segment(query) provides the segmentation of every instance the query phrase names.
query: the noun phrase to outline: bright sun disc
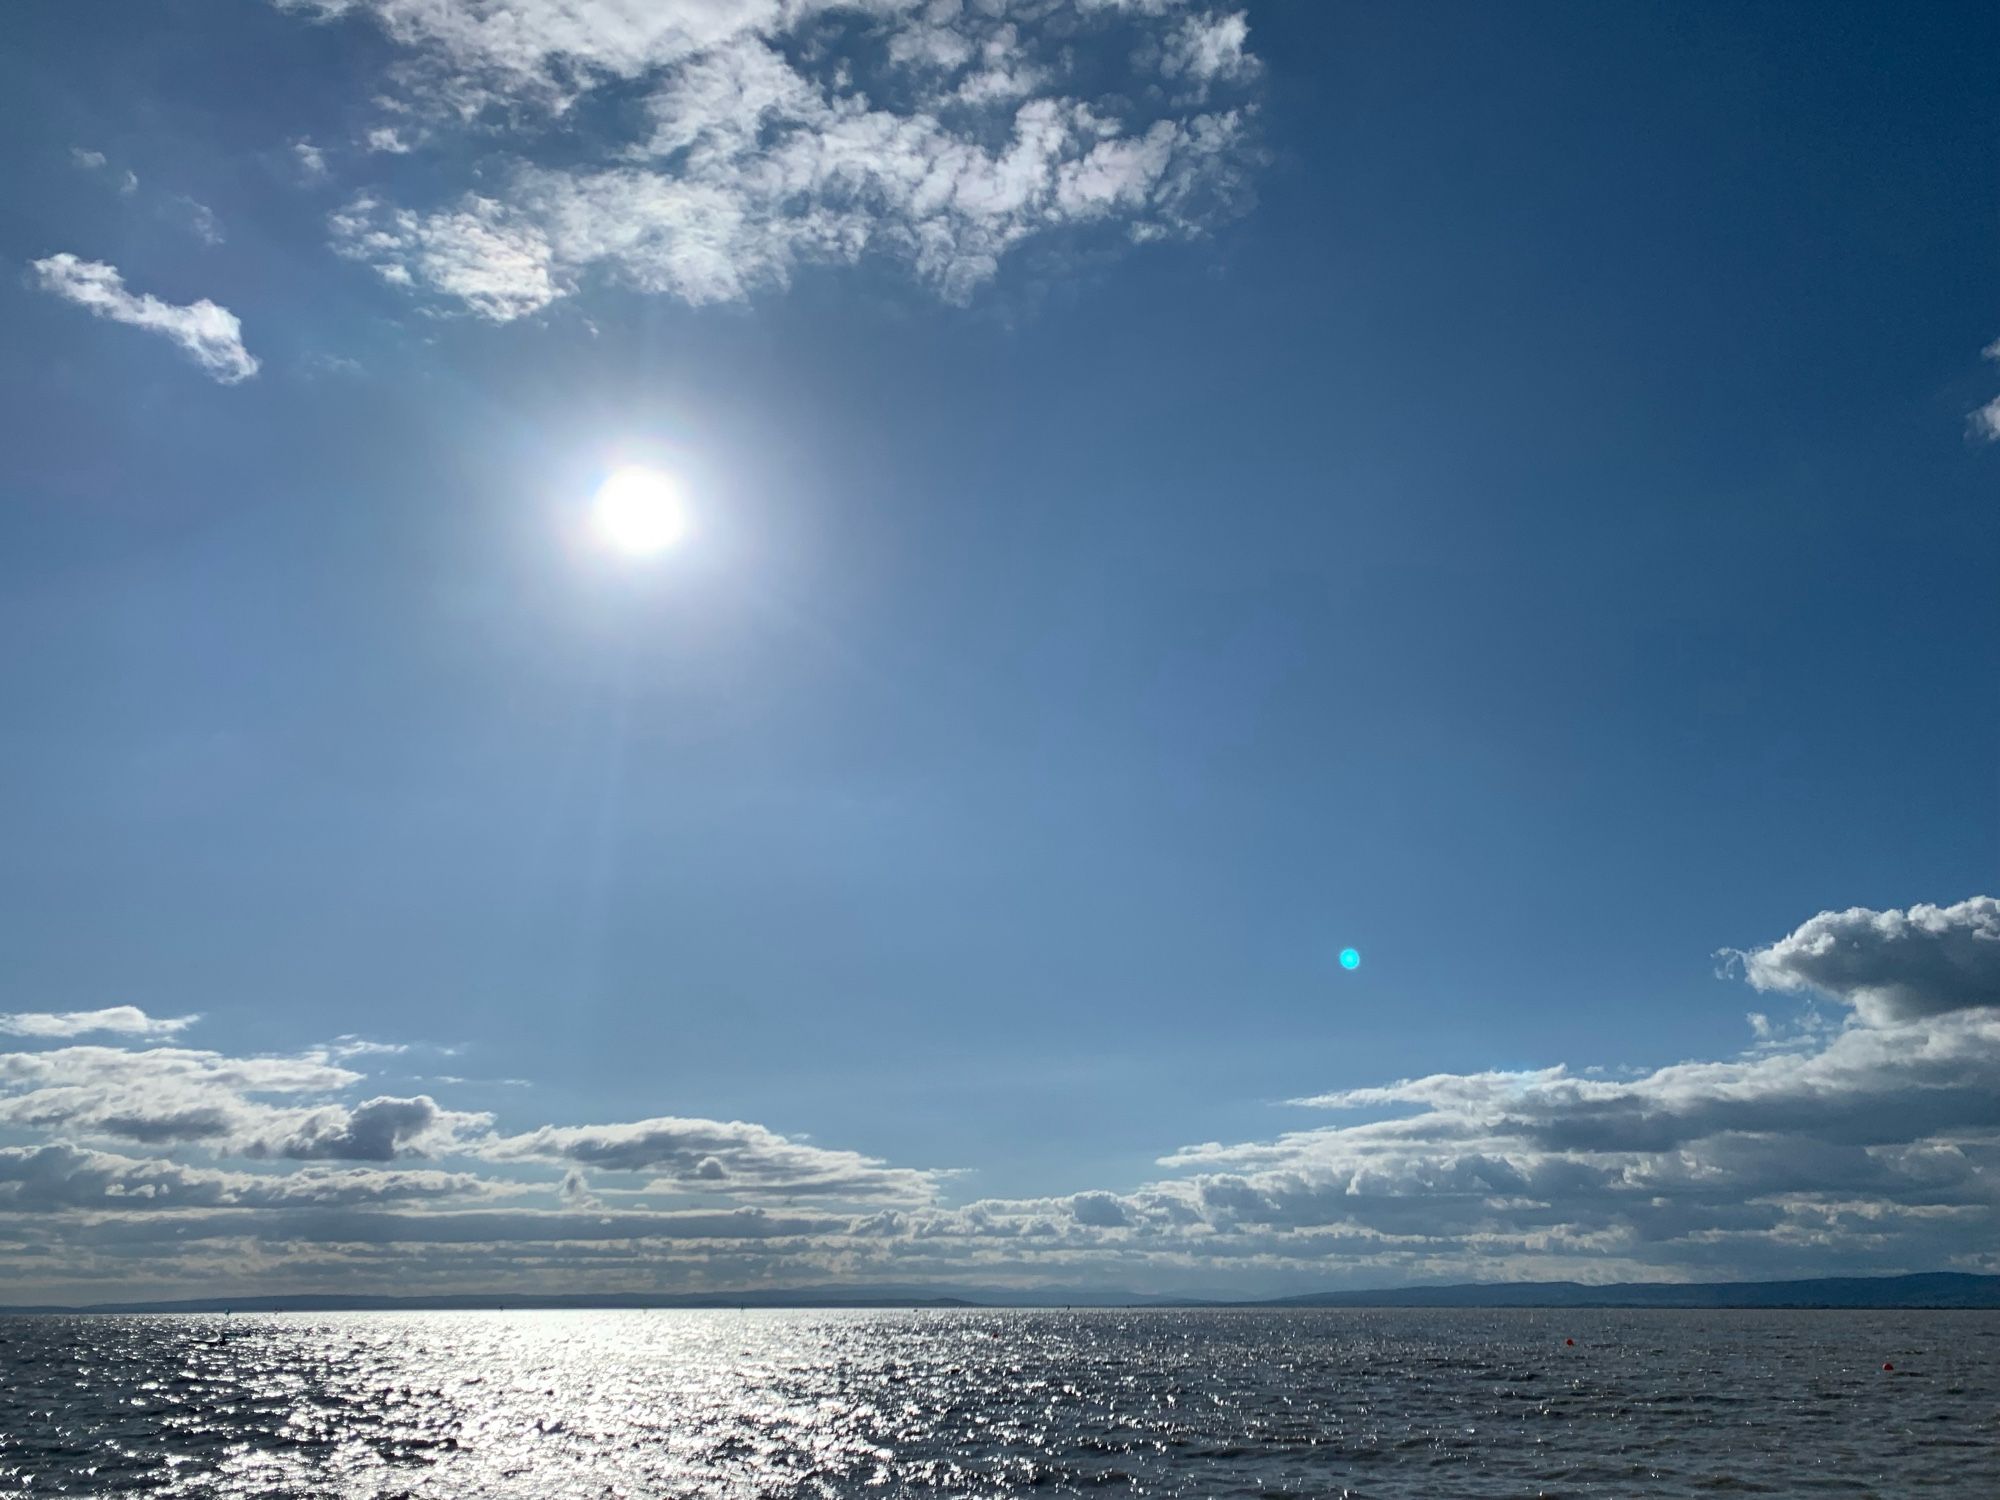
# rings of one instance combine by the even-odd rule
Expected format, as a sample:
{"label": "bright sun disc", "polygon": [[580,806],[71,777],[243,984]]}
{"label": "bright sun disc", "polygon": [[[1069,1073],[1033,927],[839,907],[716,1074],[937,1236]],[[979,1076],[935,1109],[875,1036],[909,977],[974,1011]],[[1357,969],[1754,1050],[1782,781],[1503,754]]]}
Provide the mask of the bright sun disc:
{"label": "bright sun disc", "polygon": [[678,488],[667,475],[651,469],[632,467],[613,472],[599,488],[593,503],[593,522],[598,535],[614,549],[631,556],[651,556],[674,546],[687,531],[688,519]]}

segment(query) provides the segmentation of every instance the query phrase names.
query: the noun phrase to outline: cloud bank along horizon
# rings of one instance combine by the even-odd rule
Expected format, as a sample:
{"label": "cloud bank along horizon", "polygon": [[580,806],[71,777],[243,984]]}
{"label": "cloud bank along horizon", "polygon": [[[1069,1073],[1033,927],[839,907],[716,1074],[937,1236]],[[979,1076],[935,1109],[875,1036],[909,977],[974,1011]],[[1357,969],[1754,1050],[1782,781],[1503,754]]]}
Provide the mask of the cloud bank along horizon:
{"label": "cloud bank along horizon", "polygon": [[1952,905],[1822,913],[1766,947],[1727,955],[1753,989],[1799,1002],[1789,1019],[1753,1012],[1751,1043],[1739,1056],[1621,1076],[1560,1063],[1529,1071],[1441,1074],[1295,1099],[1286,1108],[1345,1116],[1250,1142],[1184,1145],[1158,1158],[1161,1175],[1135,1186],[1029,1198],[975,1198],[953,1163],[896,1164],[749,1123],[672,1115],[616,1122],[527,1124],[440,1103],[430,1091],[385,1093],[363,1066],[419,1066],[424,1046],[347,1037],[289,1055],[232,1057],[181,1043],[201,1018],[153,1019],[138,1007],[0,1016],[0,1032],[46,1046],[0,1054],[0,1128],[31,1141],[0,1148],[0,1224],[21,1298],[87,1298],[93,1290],[473,1290],[547,1284],[586,1289],[772,1286],[828,1281],[1262,1291],[1449,1278],[1565,1277],[1588,1281],[2000,1267],[2000,899],[1980,896]]}

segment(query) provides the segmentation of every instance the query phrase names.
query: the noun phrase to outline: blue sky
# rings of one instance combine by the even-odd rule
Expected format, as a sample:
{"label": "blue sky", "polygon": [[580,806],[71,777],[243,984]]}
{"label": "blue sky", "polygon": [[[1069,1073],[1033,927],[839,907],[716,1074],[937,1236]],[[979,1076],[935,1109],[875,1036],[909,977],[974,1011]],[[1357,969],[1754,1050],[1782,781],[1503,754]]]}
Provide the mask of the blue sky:
{"label": "blue sky", "polygon": [[[260,1288],[948,1281],[1252,1292],[1449,1277],[1752,1274],[1993,1264],[2000,987],[1995,693],[1996,175],[1988,8],[1368,5],[1062,0],[874,4],[230,1],[21,6],[0,71],[4,459],[0,459],[0,824],[0,1027],[0,1228],[36,1294]],[[633,463],[676,477],[694,529],[670,555],[639,561],[592,543],[588,505],[607,472]]]}

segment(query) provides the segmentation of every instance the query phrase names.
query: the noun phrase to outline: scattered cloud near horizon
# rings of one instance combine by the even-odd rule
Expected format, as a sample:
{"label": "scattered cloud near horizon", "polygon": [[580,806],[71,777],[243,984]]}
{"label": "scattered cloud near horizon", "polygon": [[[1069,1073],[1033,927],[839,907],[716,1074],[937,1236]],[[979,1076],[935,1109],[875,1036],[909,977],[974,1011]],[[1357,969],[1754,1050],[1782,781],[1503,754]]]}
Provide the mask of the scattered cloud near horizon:
{"label": "scattered cloud near horizon", "polygon": [[[405,203],[377,187],[356,192],[330,219],[334,248],[396,284],[500,322],[534,313],[574,291],[589,273],[694,304],[734,301],[787,283],[801,266],[890,259],[949,301],[966,301],[1024,243],[1096,227],[1131,242],[1196,236],[1243,210],[1252,195],[1254,84],[1260,70],[1242,10],[1188,0],[664,0],[275,0],[282,7],[327,24],[372,25],[401,49],[403,61],[383,82],[384,121],[362,137],[367,154],[403,155],[417,138],[470,141],[503,157],[458,169],[459,188],[429,202]],[[294,147],[310,177],[326,175],[325,155],[301,142]]]}
{"label": "scattered cloud near horizon", "polygon": [[0,1054],[0,1131],[44,1139],[0,1147],[0,1230],[14,1242],[18,1285],[52,1299],[208,1290],[468,1290],[547,1281],[588,1289],[688,1289],[837,1282],[1277,1292],[1320,1286],[1560,1276],[1593,1282],[2000,1266],[2000,900],[1980,897],[1950,905],[1821,913],[1767,946],[1730,955],[1754,988],[1802,1002],[1795,1018],[1756,1013],[1743,1054],[1618,1077],[1593,1067],[1434,1075],[1292,1101],[1347,1118],[1253,1142],[1186,1145],[1161,1157],[1162,1176],[1134,1188],[951,1203],[951,1164],[900,1165],[794,1138],[754,1123],[684,1117],[504,1128],[493,1114],[368,1089],[363,1061],[394,1061],[404,1045],[346,1037],[292,1056],[238,1057],[180,1046],[75,1046],[71,1036],[109,1030],[143,1043],[194,1022],[155,1020],[132,1008],[5,1016],[0,1032],[64,1045]]}
{"label": "scattered cloud near horizon", "polygon": [[165,336],[178,345],[218,382],[232,385],[256,375],[260,363],[244,346],[240,321],[227,309],[205,298],[180,306],[150,294],[135,294],[127,288],[118,269],[110,264],[86,260],[65,251],[31,263],[39,288],[104,318]]}

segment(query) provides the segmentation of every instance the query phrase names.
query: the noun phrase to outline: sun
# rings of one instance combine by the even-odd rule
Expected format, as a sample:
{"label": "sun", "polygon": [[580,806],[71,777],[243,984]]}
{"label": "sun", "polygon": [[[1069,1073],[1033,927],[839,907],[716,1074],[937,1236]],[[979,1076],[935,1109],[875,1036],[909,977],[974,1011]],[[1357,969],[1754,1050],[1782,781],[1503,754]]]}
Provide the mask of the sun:
{"label": "sun", "polygon": [[610,474],[596,492],[591,508],[593,528],[600,540],[613,549],[630,557],[649,557],[664,552],[683,540],[690,522],[679,487],[669,475],[645,467],[625,467]]}

